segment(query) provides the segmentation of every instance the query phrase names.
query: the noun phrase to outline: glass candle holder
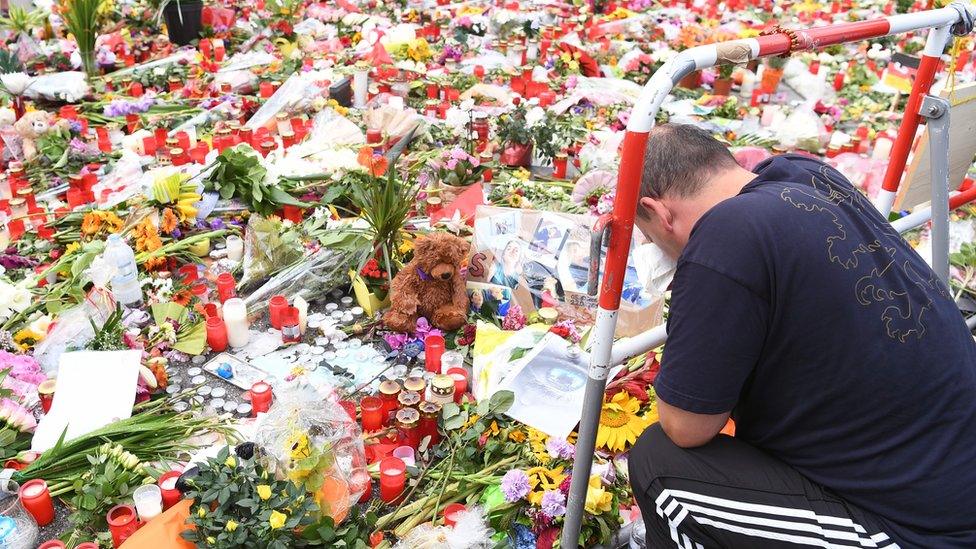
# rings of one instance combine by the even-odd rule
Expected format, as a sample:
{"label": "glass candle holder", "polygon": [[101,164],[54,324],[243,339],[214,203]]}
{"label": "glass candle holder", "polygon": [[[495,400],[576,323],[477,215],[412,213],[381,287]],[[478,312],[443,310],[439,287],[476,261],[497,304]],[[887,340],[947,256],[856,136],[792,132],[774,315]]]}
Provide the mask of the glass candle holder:
{"label": "glass candle holder", "polygon": [[384,380],[379,387],[379,396],[383,403],[384,407],[384,424],[389,424],[390,419],[393,414],[399,405],[398,398],[401,391],[401,386],[397,381],[391,380]]}
{"label": "glass candle holder", "polygon": [[3,539],[3,547],[27,548],[36,546],[39,533],[38,526],[33,517],[23,506],[18,496],[20,486],[11,479],[0,483],[0,517],[6,517],[12,520],[14,528]]}
{"label": "glass candle holder", "polygon": [[462,355],[456,351],[446,351],[441,358],[441,364],[440,373],[446,373],[453,368],[463,368],[463,355]]}
{"label": "glass candle holder", "polygon": [[468,380],[467,371],[463,368],[451,368],[446,374],[451,377],[454,383],[454,401],[459,402],[461,398],[467,390]]}
{"label": "glass candle holder", "polygon": [[270,408],[273,398],[273,393],[271,385],[263,381],[253,384],[250,392],[250,396],[252,404],[252,417],[256,417],[257,413],[267,412]]}
{"label": "glass candle holder", "polygon": [[207,316],[206,325],[207,343],[214,352],[221,352],[227,349],[228,342],[228,335],[226,326],[223,320],[216,316]]}
{"label": "glass candle holder", "polygon": [[227,330],[228,336],[228,342],[231,347],[239,348],[246,346],[249,340],[249,326],[247,318],[247,310],[246,305],[242,299],[236,297],[227,300],[224,304],[223,309],[223,315]]}
{"label": "glass candle holder", "polygon": [[42,408],[42,409],[45,414],[49,412],[53,403],[54,395],[55,395],[56,381],[52,379],[47,379],[38,385],[37,390]]}
{"label": "glass candle holder", "polygon": [[29,481],[19,488],[19,494],[20,502],[27,511],[35,520],[39,526],[45,526],[53,521],[54,517],[54,509],[52,499],[46,482],[41,479],[35,479]]}
{"label": "glass candle holder", "polygon": [[418,411],[413,408],[403,408],[396,412],[396,421],[398,432],[398,441],[403,445],[409,446],[415,450],[419,448],[420,439],[419,422],[420,417]]}
{"label": "glass candle holder", "polygon": [[400,497],[405,487],[406,469],[406,465],[401,459],[394,457],[387,457],[380,461],[380,491],[381,499],[387,503],[392,503]]}
{"label": "glass candle holder", "polygon": [[442,514],[445,526],[453,528],[456,523],[458,514],[468,511],[465,505],[458,503],[453,503],[444,507]]}
{"label": "glass candle holder", "polygon": [[148,522],[162,513],[163,509],[163,501],[160,487],[154,484],[138,486],[133,493],[133,499],[140,520],[144,522]]}
{"label": "glass candle holder", "polygon": [[399,446],[393,450],[391,455],[402,460],[407,467],[416,465],[415,456],[415,449],[409,446]]}
{"label": "glass candle holder", "polygon": [[138,529],[137,513],[134,507],[130,505],[117,505],[108,511],[106,516],[113,542],[113,545],[116,549]]}
{"label": "glass candle holder", "polygon": [[441,405],[431,402],[423,402],[418,408],[420,413],[419,428],[421,441],[426,437],[430,437],[429,447],[437,444],[441,439],[438,427],[438,419],[442,409]]}
{"label": "glass candle holder", "polygon": [[362,398],[360,402],[361,414],[361,422],[363,431],[375,431],[381,429],[384,423],[384,414],[385,408],[384,403],[380,398],[372,396],[367,396]]}
{"label": "glass candle holder", "polygon": [[218,297],[221,303],[225,302],[229,299],[236,297],[236,283],[232,274],[230,273],[221,273],[217,278],[216,284],[217,286]]}
{"label": "glass candle holder", "polygon": [[288,309],[289,305],[286,297],[282,295],[274,295],[269,301],[269,321],[272,326],[277,329],[281,329],[284,312]]}
{"label": "glass candle holder", "polygon": [[177,503],[182,499],[182,495],[176,487],[177,482],[183,471],[176,470],[172,470],[160,476],[157,482],[162,496],[163,510],[168,509]]}
{"label": "glass candle holder", "polygon": [[439,335],[428,335],[424,341],[425,364],[427,371],[437,373],[441,372],[442,364],[442,357],[445,352],[445,340],[443,336]]}

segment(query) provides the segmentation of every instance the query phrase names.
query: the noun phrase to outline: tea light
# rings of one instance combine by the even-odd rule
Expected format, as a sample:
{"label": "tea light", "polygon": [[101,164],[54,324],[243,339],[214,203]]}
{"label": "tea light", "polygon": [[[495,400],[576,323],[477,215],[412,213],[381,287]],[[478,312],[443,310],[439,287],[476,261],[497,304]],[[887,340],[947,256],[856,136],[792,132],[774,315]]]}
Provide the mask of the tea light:
{"label": "tea light", "polygon": [[22,486],[19,491],[19,497],[22,505],[34,518],[37,522],[39,526],[44,526],[52,522],[54,518],[54,509],[53,504],[47,483],[41,479],[35,479],[29,481]]}
{"label": "tea light", "polygon": [[228,335],[228,342],[230,346],[235,348],[244,347],[249,342],[249,329],[246,306],[243,300],[237,297],[228,299],[224,304],[223,311],[224,320]]}
{"label": "tea light", "polygon": [[133,493],[133,498],[140,520],[144,522],[148,522],[163,512],[163,502],[160,487],[154,484],[139,486]]}
{"label": "tea light", "polygon": [[380,491],[381,499],[386,503],[391,503],[397,500],[403,492],[405,485],[406,464],[400,458],[394,457],[388,457],[380,460]]}
{"label": "tea light", "polygon": [[244,242],[242,238],[236,235],[229,235],[226,239],[227,258],[233,261],[238,262],[243,259],[244,251]]}
{"label": "tea light", "polygon": [[136,531],[138,527],[136,510],[130,505],[117,505],[108,511],[106,517],[112,537],[114,547],[118,548],[127,539]]}

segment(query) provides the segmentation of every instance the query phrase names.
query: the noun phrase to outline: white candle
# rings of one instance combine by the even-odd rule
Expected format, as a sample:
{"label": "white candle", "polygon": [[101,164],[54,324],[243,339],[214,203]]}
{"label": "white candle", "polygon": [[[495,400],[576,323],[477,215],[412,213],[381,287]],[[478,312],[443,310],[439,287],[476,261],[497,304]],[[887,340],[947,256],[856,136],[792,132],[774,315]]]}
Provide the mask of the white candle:
{"label": "white candle", "polygon": [[227,236],[226,243],[227,257],[231,260],[237,262],[241,261],[243,259],[244,251],[244,243],[242,238],[236,235]]}
{"label": "white candle", "polygon": [[522,61],[523,49],[520,47],[510,47],[507,52],[508,62],[515,67],[518,67],[522,65]]}
{"label": "white candle", "polygon": [[166,479],[161,483],[161,488],[167,490],[172,490],[176,488],[176,484],[179,478],[174,476]]}
{"label": "white candle", "polygon": [[366,106],[368,89],[368,70],[356,70],[353,75],[354,106],[357,108],[362,108]]}
{"label": "white candle", "polygon": [[755,88],[755,83],[756,79],[755,74],[751,71],[746,70],[742,74],[742,84],[740,90],[741,97],[750,99]]}
{"label": "white candle", "polygon": [[526,56],[527,60],[534,60],[538,58],[539,48],[539,42],[534,40],[530,40],[527,45]]}
{"label": "white candle", "polygon": [[880,136],[876,139],[872,153],[872,160],[881,160],[889,158],[892,149],[893,141],[887,137]]}
{"label": "white candle", "polygon": [[310,304],[300,296],[299,296],[294,299],[293,306],[299,311],[299,321],[300,331],[303,335],[307,328],[308,308]]}
{"label": "white candle", "polygon": [[228,342],[231,347],[239,348],[247,345],[249,338],[249,330],[246,306],[243,300],[239,298],[231,298],[224,302],[223,307],[223,316],[228,335]]}
{"label": "white candle", "polygon": [[145,522],[150,520],[162,513],[162,498],[160,489],[156,484],[151,485],[143,485],[136,489],[133,494],[133,499],[140,519]]}

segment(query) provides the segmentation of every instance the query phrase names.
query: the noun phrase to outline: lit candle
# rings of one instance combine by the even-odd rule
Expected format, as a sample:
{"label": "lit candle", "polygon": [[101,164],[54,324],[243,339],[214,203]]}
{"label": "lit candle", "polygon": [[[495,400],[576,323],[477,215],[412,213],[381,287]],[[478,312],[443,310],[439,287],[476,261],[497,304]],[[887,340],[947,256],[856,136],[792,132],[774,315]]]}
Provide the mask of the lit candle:
{"label": "lit candle", "polygon": [[405,486],[405,479],[406,465],[401,459],[394,457],[387,457],[380,461],[380,487],[381,499],[387,503],[391,503],[398,499],[402,493]]}
{"label": "lit candle", "polygon": [[426,370],[431,372],[438,373],[441,371],[442,356],[445,351],[445,347],[446,343],[444,337],[439,335],[428,335],[424,341],[424,353]]}
{"label": "lit candle", "polygon": [[249,338],[249,327],[247,317],[247,310],[246,305],[242,299],[234,297],[227,300],[223,305],[223,315],[228,335],[228,341],[231,347],[239,348],[247,345]]}
{"label": "lit candle", "polygon": [[172,470],[160,476],[157,483],[160,489],[164,509],[168,509],[177,503],[182,499],[182,495],[176,487],[177,481],[183,472],[176,470]]}
{"label": "lit candle", "polygon": [[252,417],[256,417],[257,414],[267,412],[270,408],[273,398],[273,393],[271,385],[263,381],[253,384],[250,392],[250,396],[252,404]]}
{"label": "lit candle", "polygon": [[138,526],[135,509],[129,505],[117,505],[108,511],[107,516],[107,520],[113,540],[113,545],[117,548],[121,546],[123,542],[137,530]]}
{"label": "lit candle", "polygon": [[443,513],[444,522],[446,526],[453,528],[455,525],[459,514],[467,511],[467,508],[463,504],[457,503],[452,503],[444,508]]}
{"label": "lit candle", "polygon": [[227,236],[226,243],[227,255],[228,259],[237,262],[241,261],[243,259],[244,251],[244,243],[242,238],[236,235]]}
{"label": "lit candle", "polygon": [[163,512],[163,501],[160,487],[154,484],[139,486],[133,493],[133,498],[140,520],[146,523]]}
{"label": "lit candle", "polygon": [[52,522],[54,517],[54,511],[53,504],[47,483],[41,479],[34,479],[24,484],[19,491],[19,495],[21,503],[26,510],[32,515],[37,522],[39,526],[44,526]]}
{"label": "lit candle", "polygon": [[379,430],[383,426],[385,409],[383,401],[380,398],[372,396],[366,396],[361,399],[360,405],[362,414],[361,419],[362,429],[367,432]]}

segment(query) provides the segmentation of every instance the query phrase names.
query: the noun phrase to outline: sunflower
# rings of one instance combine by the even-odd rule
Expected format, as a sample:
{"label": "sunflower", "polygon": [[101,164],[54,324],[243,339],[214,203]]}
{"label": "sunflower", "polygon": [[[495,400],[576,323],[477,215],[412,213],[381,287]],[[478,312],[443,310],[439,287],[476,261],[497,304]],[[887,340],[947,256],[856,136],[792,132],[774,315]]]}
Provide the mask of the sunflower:
{"label": "sunflower", "polygon": [[89,236],[97,233],[101,229],[102,220],[99,212],[94,211],[85,214],[81,226],[82,233]]}
{"label": "sunflower", "polygon": [[596,442],[598,446],[606,448],[614,452],[623,451],[636,442],[638,437],[650,423],[648,418],[638,415],[641,402],[622,390],[612,397],[610,401],[605,402],[601,412]]}
{"label": "sunflower", "polygon": [[125,222],[113,212],[106,211],[108,212],[103,212],[101,217],[106,226],[105,229],[110,233],[115,233],[120,232]]}

